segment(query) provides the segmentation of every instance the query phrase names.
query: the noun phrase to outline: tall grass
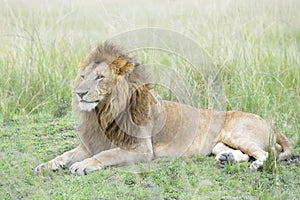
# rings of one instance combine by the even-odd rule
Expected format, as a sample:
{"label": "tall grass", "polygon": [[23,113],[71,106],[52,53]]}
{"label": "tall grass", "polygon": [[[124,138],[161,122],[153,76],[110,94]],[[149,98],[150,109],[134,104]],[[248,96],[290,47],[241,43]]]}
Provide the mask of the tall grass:
{"label": "tall grass", "polygon": [[[163,2],[155,1],[147,2],[133,1],[130,6],[127,1],[51,1],[47,2],[35,1],[13,1],[3,1],[1,8],[0,39],[1,44],[0,53],[0,78],[1,117],[4,121],[13,119],[17,114],[28,115],[41,112],[45,112],[59,116],[70,110],[71,94],[71,83],[77,71],[79,61],[97,42],[107,39],[116,34],[137,28],[150,26],[163,27],[183,33],[198,42],[208,54],[219,69],[226,90],[227,108],[256,113],[273,122],[299,143],[300,125],[299,121],[300,111],[300,58],[299,50],[300,42],[300,18],[298,10],[300,5],[298,1],[217,1],[182,1]],[[183,76],[192,77],[189,82],[194,91],[201,89],[202,80],[190,70],[183,70]],[[141,61],[148,61],[144,56]],[[168,94],[161,94],[168,98]]]}
{"label": "tall grass", "polygon": [[[75,75],[79,61],[85,48],[77,44],[70,39],[68,35],[63,34],[53,35],[53,31],[47,28],[49,18],[52,12],[42,13],[42,9],[36,13],[30,13],[31,10],[24,10],[21,8],[10,7],[7,3],[5,9],[2,13],[5,23],[2,30],[4,30],[1,37],[1,42],[4,48],[1,48],[1,65],[0,72],[3,78],[0,80],[1,104],[1,112],[4,120],[12,119],[15,114],[23,114],[28,115],[39,112],[47,112],[56,115],[62,115],[70,107],[71,95],[71,81]],[[51,17],[61,17],[60,14]]]}

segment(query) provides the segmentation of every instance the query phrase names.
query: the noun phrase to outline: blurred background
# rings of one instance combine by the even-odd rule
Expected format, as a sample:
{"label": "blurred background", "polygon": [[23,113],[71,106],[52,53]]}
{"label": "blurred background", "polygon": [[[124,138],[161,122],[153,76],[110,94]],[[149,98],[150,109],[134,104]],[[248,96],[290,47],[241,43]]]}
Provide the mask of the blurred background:
{"label": "blurred background", "polygon": [[[77,72],[79,62],[98,42],[107,40],[121,33],[139,28],[157,27],[175,31],[192,39],[202,48],[218,68],[226,91],[226,108],[251,112],[261,115],[273,123],[278,124],[289,134],[299,133],[300,99],[300,68],[299,64],[300,30],[299,1],[237,1],[233,0],[223,1],[181,1],[177,0],[161,1],[114,1],[108,0],[98,1],[64,0],[44,1],[32,0],[28,1],[14,0],[2,1],[0,11],[0,74],[1,121],[11,120],[17,115],[29,115],[39,113],[45,113],[56,116],[62,116],[70,112],[72,82]],[[191,77],[189,83],[194,92],[203,91],[201,77],[189,70],[185,70],[182,75],[187,77]],[[169,63],[173,66],[180,66],[180,61],[172,61],[173,58],[155,54],[154,59],[161,59],[163,63]],[[205,91],[199,100],[199,107],[208,107]],[[140,53],[140,62],[147,62],[152,54]],[[172,99],[171,95],[164,93],[160,94],[165,98]]]}
{"label": "blurred background", "polygon": [[[1,58],[1,110],[4,117],[9,117],[11,113],[20,113],[25,114],[32,113],[40,109],[52,111],[54,104],[69,104],[70,96],[70,85],[77,71],[78,63],[99,41],[103,41],[123,32],[146,27],[161,27],[182,33],[195,40],[208,54],[216,65],[222,68],[224,81],[228,79],[228,94],[230,107],[254,111],[262,109],[268,110],[274,106],[278,106],[277,112],[288,111],[281,106],[297,103],[299,99],[299,54],[300,26],[299,1],[220,1],[181,1],[177,0],[163,1],[87,1],[37,1],[32,0],[28,1],[2,1],[0,10],[1,18],[0,30]],[[274,104],[270,107],[262,108],[262,104]]]}

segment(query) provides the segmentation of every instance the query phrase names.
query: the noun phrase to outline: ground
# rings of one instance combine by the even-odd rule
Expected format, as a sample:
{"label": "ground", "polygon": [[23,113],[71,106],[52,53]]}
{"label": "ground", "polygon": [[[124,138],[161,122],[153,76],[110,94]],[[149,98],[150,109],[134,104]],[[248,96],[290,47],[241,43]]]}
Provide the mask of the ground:
{"label": "ground", "polygon": [[263,171],[259,172],[252,172],[249,168],[250,163],[241,163],[223,168],[217,166],[213,157],[194,156],[190,158],[168,159],[160,159],[150,163],[140,163],[132,166],[113,168],[107,168],[85,176],[74,176],[67,169],[56,172],[49,171],[39,175],[34,175],[33,168],[42,161],[46,161],[63,152],[76,146],[78,139],[74,131],[75,121],[68,115],[64,117],[55,119],[50,116],[38,116],[27,118],[19,117],[10,123],[2,127],[0,135],[1,139],[0,149],[1,153],[0,168],[1,166],[0,196],[5,199],[113,199],[196,199],[200,197],[206,199],[299,199],[300,195],[298,174],[300,174],[300,167],[294,164],[281,163],[274,172]]}

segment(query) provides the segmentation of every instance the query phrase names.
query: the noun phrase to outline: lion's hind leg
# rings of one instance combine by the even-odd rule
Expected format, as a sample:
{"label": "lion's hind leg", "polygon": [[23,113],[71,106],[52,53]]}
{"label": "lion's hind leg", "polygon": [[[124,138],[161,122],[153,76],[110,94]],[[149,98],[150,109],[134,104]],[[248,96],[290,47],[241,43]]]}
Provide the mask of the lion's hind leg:
{"label": "lion's hind leg", "polygon": [[267,159],[268,155],[268,154],[259,143],[254,141],[254,139],[241,137],[240,136],[239,134],[235,134],[228,132],[226,133],[228,134],[223,134],[222,138],[222,142],[223,142],[227,145],[235,149],[239,150],[245,154],[254,158],[255,158],[255,161],[251,163],[250,168],[253,170],[257,170],[262,168],[263,164],[263,162]]}
{"label": "lion's hind leg", "polygon": [[227,146],[223,143],[220,142],[216,144],[217,145],[213,148],[212,153],[216,156],[215,158],[218,165],[218,166],[223,167],[228,163],[233,163],[247,161],[249,160],[249,156],[248,155],[243,153],[239,150],[236,150],[231,148]]}

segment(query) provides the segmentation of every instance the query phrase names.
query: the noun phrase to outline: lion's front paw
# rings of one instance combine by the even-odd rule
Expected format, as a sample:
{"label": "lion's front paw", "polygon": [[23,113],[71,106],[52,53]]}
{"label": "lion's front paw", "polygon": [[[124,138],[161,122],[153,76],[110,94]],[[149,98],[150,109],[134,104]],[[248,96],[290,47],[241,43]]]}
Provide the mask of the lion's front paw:
{"label": "lion's front paw", "polygon": [[216,161],[218,166],[223,167],[227,164],[231,164],[236,162],[234,156],[231,152],[226,152],[222,153],[217,156],[216,157]]}
{"label": "lion's front paw", "polygon": [[80,162],[77,162],[72,165],[71,164],[70,170],[72,174],[76,174],[85,175],[96,170],[98,170],[102,169],[102,166],[100,162],[96,159],[92,157],[84,160]]}
{"label": "lion's front paw", "polygon": [[59,169],[64,169],[66,166],[66,162],[65,162],[59,157],[56,158],[46,163],[43,163],[39,165],[34,169],[34,173],[37,174],[44,170],[51,170],[55,171]]}
{"label": "lion's front paw", "polygon": [[37,174],[41,172],[41,171],[45,169],[47,164],[45,163],[43,163],[39,165],[34,169],[34,173]]}

